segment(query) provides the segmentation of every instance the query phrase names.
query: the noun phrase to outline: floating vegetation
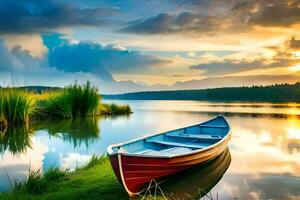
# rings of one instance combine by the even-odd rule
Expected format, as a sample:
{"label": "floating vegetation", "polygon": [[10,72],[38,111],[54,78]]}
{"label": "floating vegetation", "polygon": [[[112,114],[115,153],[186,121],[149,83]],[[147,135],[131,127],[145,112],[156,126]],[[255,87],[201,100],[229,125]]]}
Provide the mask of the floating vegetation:
{"label": "floating vegetation", "polygon": [[118,105],[113,103],[111,104],[101,104],[99,110],[100,114],[108,115],[112,115],[127,114],[131,114],[132,112],[132,111],[129,105]]}

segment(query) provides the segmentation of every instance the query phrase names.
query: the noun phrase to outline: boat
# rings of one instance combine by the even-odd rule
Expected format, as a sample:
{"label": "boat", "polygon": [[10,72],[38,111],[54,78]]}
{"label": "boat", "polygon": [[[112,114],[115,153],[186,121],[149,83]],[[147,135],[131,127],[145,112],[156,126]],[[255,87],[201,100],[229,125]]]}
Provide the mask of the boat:
{"label": "boat", "polygon": [[165,132],[147,136],[123,143],[111,145],[107,148],[107,153],[109,157],[111,165],[119,181],[130,196],[134,196],[143,192],[147,187],[151,181],[156,180],[158,182],[171,175],[208,161],[220,155],[226,148],[231,136],[229,124],[223,116],[217,116],[217,117],[203,123],[198,124]]}

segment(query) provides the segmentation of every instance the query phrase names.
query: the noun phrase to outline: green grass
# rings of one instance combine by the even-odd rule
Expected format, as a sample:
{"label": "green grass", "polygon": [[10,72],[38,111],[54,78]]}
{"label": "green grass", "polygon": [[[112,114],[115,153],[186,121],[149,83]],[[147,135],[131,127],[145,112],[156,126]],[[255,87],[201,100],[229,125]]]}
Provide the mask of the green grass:
{"label": "green grass", "polygon": [[35,104],[32,97],[32,93],[26,91],[21,89],[5,88],[7,89],[0,89],[0,117],[5,119],[9,124],[23,124],[28,122],[29,121],[29,117],[32,113],[34,109],[35,105]]}
{"label": "green grass", "polygon": [[27,91],[23,89],[13,88],[6,88],[0,89],[0,131],[2,132],[7,124],[23,124],[33,120],[56,119],[66,119],[83,118],[88,116],[105,115],[120,115],[133,113],[128,105],[102,104],[100,100],[100,95],[97,88],[88,82],[84,85],[80,85],[75,82],[69,86],[61,89],[51,90],[45,91],[40,94]]}
{"label": "green grass", "polygon": [[85,169],[86,169],[94,167],[101,164],[105,162],[107,158],[106,156],[98,156],[94,154],[91,158],[87,165],[84,167],[82,168]]}
{"label": "green grass", "polygon": [[100,114],[107,115],[118,115],[131,114],[132,112],[132,111],[129,105],[118,105],[113,103],[111,104],[101,104],[99,110]]}
{"label": "green grass", "polygon": [[100,102],[100,97],[98,91],[96,87],[91,86],[90,82],[85,83],[87,84],[81,86],[76,83],[65,88],[61,90],[55,92],[44,102],[39,103],[41,108],[40,112],[44,113],[45,116],[49,116],[53,118],[68,118],[85,117],[96,112],[96,108],[97,109]]}
{"label": "green grass", "polygon": [[[101,162],[99,162],[99,157],[97,157],[97,161],[95,164],[95,157],[89,167],[86,167],[78,169],[74,172],[66,172],[64,176],[60,176],[58,180],[52,180],[57,175],[50,175],[50,181],[47,175],[40,177],[41,173],[33,174],[29,186],[26,181],[26,186],[20,187],[10,192],[0,194],[0,200],[65,200],[84,199],[88,200],[93,199],[110,200],[129,199],[128,195],[118,181],[115,176],[108,159],[101,157]],[[36,184],[41,184],[41,193],[36,193],[37,189]],[[31,192],[35,190],[35,194]],[[30,189],[23,189],[28,188]]]}
{"label": "green grass", "polygon": [[46,188],[46,184],[42,176],[42,174],[40,170],[36,171],[33,171],[29,170],[29,174],[26,180],[23,181],[15,184],[14,192],[21,192],[35,195],[36,194],[41,194],[44,190]]}
{"label": "green grass", "polygon": [[66,176],[66,174],[68,170],[63,171],[61,170],[57,167],[51,167],[44,173],[43,178],[47,181],[57,181]]}

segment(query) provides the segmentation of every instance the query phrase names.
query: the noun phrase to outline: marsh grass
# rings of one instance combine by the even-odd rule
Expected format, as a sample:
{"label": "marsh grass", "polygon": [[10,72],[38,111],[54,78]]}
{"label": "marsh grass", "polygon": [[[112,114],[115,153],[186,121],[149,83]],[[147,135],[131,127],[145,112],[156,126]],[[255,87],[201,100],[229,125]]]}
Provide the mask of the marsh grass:
{"label": "marsh grass", "polygon": [[66,119],[83,118],[88,116],[105,115],[115,115],[128,114],[133,113],[128,105],[105,104],[101,104],[100,99],[100,95],[97,88],[88,82],[84,85],[80,85],[76,82],[62,89],[48,90],[41,93],[34,93],[24,89],[12,88],[8,88],[0,89],[0,131],[4,129],[4,124],[21,124],[28,123],[29,121],[49,119]]}
{"label": "marsh grass", "polygon": [[41,194],[46,187],[46,184],[42,177],[42,174],[40,170],[35,171],[31,171],[30,167],[29,169],[29,173],[27,179],[21,182],[16,182],[14,190],[14,192],[25,192],[29,194]]}
{"label": "marsh grass", "polygon": [[131,114],[132,112],[132,111],[129,105],[118,105],[113,103],[111,104],[101,104],[99,110],[100,114],[108,115],[112,115],[127,114]]}
{"label": "marsh grass", "polygon": [[35,106],[35,102],[33,98],[33,94],[29,92],[22,89],[8,88],[4,89],[0,89],[0,117],[5,119],[9,124],[23,124],[28,122],[29,118],[33,111]]}
{"label": "marsh grass", "polygon": [[67,169],[63,171],[61,170],[57,167],[51,167],[44,173],[43,178],[47,181],[57,181],[66,176],[66,174],[68,171],[68,169]]}
{"label": "marsh grass", "polygon": [[105,162],[106,159],[107,161],[107,157],[103,155],[101,156],[95,155],[96,154],[92,155],[92,156],[86,166],[85,166],[81,169],[87,169],[97,166],[95,165],[100,165]]}
{"label": "marsh grass", "polygon": [[38,195],[43,193],[52,182],[58,181],[64,177],[66,176],[67,170],[63,171],[56,167],[51,167],[44,174],[40,171],[42,170],[32,171],[30,167],[29,170],[28,176],[25,180],[20,182],[16,182],[14,187],[13,192],[17,193],[21,193],[23,192],[34,195]]}
{"label": "marsh grass", "polygon": [[74,84],[67,87],[61,90],[57,91],[53,91],[49,94],[41,94],[42,98],[48,97],[48,100],[42,100],[39,104],[39,113],[43,116],[54,118],[63,118],[67,119],[68,118],[85,117],[96,112],[96,110],[100,102],[100,97],[98,93],[98,89],[90,84],[88,81],[85,85],[79,85],[75,82]]}

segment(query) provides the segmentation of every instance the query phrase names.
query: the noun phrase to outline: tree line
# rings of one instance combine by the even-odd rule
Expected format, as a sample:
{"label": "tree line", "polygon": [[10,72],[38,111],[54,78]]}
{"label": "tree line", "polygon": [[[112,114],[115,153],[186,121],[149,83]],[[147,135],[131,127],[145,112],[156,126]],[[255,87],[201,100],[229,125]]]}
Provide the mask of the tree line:
{"label": "tree line", "polygon": [[188,100],[211,101],[266,101],[279,102],[296,101],[300,101],[300,82],[293,84],[278,84],[266,86],[237,87],[216,88],[208,89],[186,90],[159,91],[152,91],[142,92],[128,93],[116,95],[103,95],[103,98],[108,99],[143,100]]}

